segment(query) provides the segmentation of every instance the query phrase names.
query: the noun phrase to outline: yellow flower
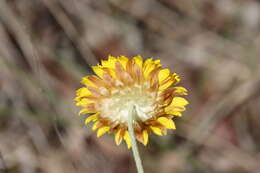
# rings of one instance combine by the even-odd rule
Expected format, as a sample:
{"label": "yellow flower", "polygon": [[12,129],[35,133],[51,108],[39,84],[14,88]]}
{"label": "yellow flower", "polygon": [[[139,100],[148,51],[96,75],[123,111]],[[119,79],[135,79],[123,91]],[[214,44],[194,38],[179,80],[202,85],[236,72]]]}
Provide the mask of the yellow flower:
{"label": "yellow flower", "polygon": [[171,119],[175,116],[182,116],[181,112],[185,110],[185,105],[189,104],[184,98],[179,96],[187,95],[187,90],[181,86],[174,87],[180,80],[179,76],[168,69],[161,67],[160,60],[154,60],[151,58],[144,61],[142,57],[138,56],[132,58],[128,58],[124,56],[116,57],[109,56],[108,60],[103,60],[100,65],[94,66],[92,68],[96,75],[88,76],[83,77],[81,82],[86,86],[76,91],[76,105],[83,107],[79,114],[91,114],[85,119],[85,124],[92,122],[94,122],[92,129],[97,131],[97,136],[99,137],[106,133],[111,133],[115,135],[115,141],[118,146],[124,139],[129,149],[131,146],[131,142],[128,130],[127,122],[130,110],[135,107],[135,114],[133,118],[133,126],[136,139],[145,145],[148,143],[149,134],[153,133],[160,136],[166,135],[167,129],[175,130],[175,122]]}

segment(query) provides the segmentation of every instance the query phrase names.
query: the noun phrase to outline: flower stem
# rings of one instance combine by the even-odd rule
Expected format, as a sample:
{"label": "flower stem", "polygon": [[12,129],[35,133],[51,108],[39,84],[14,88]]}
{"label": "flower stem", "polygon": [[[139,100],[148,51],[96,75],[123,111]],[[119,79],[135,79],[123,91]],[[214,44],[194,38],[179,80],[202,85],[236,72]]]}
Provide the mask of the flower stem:
{"label": "flower stem", "polygon": [[135,162],[137,169],[138,173],[144,173],[144,172],[140,156],[137,145],[134,132],[133,125],[133,117],[136,112],[135,107],[134,105],[133,108],[132,107],[130,114],[129,112],[128,121],[128,129],[131,140],[133,156],[134,156]]}

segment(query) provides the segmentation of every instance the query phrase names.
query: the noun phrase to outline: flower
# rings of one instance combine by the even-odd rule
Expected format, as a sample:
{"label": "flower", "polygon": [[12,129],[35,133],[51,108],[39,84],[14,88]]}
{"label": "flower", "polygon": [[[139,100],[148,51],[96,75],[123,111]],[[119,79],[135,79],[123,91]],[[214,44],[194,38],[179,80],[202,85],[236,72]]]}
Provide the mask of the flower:
{"label": "flower", "polygon": [[131,146],[131,142],[128,130],[127,122],[130,110],[131,109],[135,108],[135,114],[133,117],[133,124],[135,136],[137,140],[145,145],[148,143],[149,134],[153,133],[160,136],[166,135],[168,129],[176,129],[175,124],[172,118],[176,116],[181,116],[188,102],[187,100],[179,96],[187,95],[187,91],[185,88],[178,86],[173,86],[180,82],[180,78],[176,73],[172,73],[169,69],[161,67],[160,60],[154,60],[151,58],[144,61],[142,57],[136,56],[132,58],[128,58],[124,56],[115,57],[109,56],[108,60],[102,60],[100,65],[94,66],[92,68],[96,75],[92,75],[83,77],[81,83],[86,86],[76,90],[76,105],[83,107],[79,113],[80,114],[91,114],[85,119],[85,124],[92,122],[94,122],[92,129],[97,131],[97,136],[99,137],[106,133],[111,133],[115,135],[115,141],[118,146],[124,139],[129,149]]}

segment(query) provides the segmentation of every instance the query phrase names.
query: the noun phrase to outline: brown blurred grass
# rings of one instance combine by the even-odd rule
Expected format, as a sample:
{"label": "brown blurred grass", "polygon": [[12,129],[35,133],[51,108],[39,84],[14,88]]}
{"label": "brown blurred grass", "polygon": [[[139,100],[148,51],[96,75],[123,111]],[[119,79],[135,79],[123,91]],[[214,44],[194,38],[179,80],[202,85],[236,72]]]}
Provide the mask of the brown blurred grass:
{"label": "brown blurred grass", "polygon": [[79,118],[73,100],[75,90],[80,86],[79,81],[81,76],[92,73],[90,67],[110,55],[122,55],[131,56],[139,54],[145,57],[161,58],[163,64],[181,75],[183,85],[189,89],[188,99],[190,103],[184,117],[177,120],[177,130],[164,137],[152,137],[149,147],[140,146],[146,172],[160,172],[164,173],[179,172],[218,172],[223,173],[258,172],[260,135],[258,128],[260,124],[259,112],[260,70],[259,48],[260,6],[259,1],[229,0],[212,1],[208,0],[191,1],[171,0],[144,0],[140,1],[104,0],[36,0],[1,0],[0,5],[0,145],[0,172],[22,173],[47,172],[59,173],[74,172],[104,173],[135,172],[132,156],[125,146],[116,147],[111,137],[107,136],[97,139],[91,130],[83,125],[83,119]]}

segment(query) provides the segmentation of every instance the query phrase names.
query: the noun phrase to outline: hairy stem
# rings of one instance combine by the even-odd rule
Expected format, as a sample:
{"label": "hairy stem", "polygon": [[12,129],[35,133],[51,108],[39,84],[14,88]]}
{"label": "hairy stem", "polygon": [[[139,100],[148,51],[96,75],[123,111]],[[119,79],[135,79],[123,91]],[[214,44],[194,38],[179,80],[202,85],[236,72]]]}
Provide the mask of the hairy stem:
{"label": "hairy stem", "polygon": [[144,172],[140,156],[137,145],[134,132],[133,125],[133,117],[136,112],[135,107],[136,106],[133,106],[129,114],[128,119],[128,129],[131,140],[133,156],[134,156],[135,162],[137,169],[138,173],[144,173]]}

